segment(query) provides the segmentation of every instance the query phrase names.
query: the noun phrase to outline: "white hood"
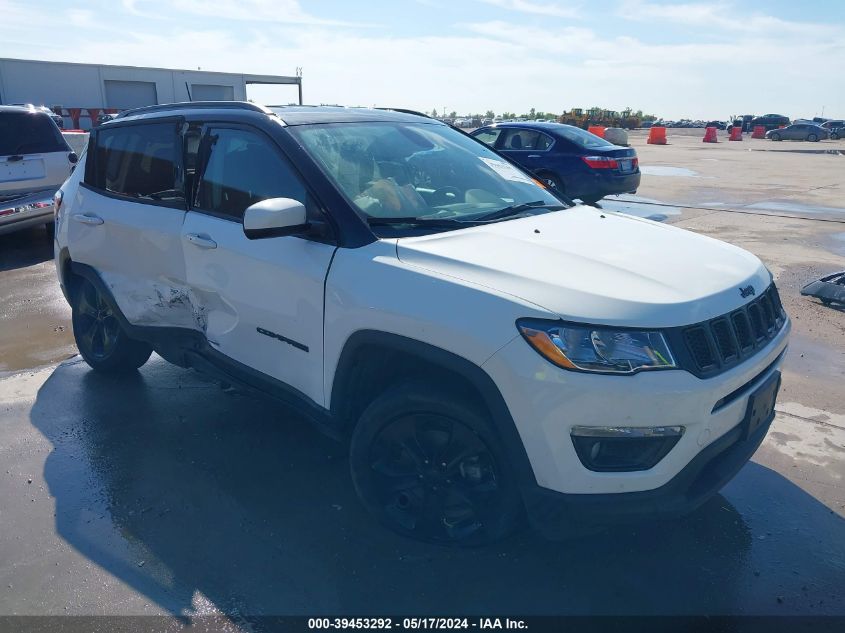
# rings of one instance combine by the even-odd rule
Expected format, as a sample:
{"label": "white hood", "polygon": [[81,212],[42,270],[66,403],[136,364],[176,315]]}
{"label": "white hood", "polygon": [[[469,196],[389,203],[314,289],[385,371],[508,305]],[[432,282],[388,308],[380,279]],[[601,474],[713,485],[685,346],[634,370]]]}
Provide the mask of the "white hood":
{"label": "white hood", "polygon": [[757,297],[771,281],[769,273],[757,257],[738,247],[673,226],[581,206],[567,210],[422,237],[398,239],[397,252],[399,260],[527,300],[567,320],[601,324],[628,325],[642,327],[665,327],[691,324],[721,315],[753,299],[741,297],[740,288],[752,285]]}

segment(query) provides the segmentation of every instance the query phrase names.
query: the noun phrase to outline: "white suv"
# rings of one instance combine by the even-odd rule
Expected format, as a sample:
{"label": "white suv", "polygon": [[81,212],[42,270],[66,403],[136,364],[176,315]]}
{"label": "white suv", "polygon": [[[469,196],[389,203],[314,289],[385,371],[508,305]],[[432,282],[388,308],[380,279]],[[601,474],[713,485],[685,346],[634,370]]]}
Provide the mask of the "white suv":
{"label": "white suv", "polygon": [[56,265],[63,290],[72,307],[74,332],[81,355],[97,371],[135,370],[155,351],[169,361],[269,395],[306,413],[325,432],[348,441],[354,486],[370,512],[397,532],[432,541],[475,545],[505,536],[526,516],[548,536],[609,521],[679,515],[697,508],[732,477],[755,451],[770,427],[790,325],[769,273],[757,258],[739,248],[671,226],[582,206],[558,198],[514,164],[460,131],[424,116],[396,111],[318,107],[265,108],[247,103],[195,103],[150,107],[128,112],[94,130],[84,161],[56,196]]}
{"label": "white suv", "polygon": [[40,224],[52,228],[53,195],[71,172],[77,160],[77,155],[70,148],[50,115],[34,107],[0,106],[0,234]]}

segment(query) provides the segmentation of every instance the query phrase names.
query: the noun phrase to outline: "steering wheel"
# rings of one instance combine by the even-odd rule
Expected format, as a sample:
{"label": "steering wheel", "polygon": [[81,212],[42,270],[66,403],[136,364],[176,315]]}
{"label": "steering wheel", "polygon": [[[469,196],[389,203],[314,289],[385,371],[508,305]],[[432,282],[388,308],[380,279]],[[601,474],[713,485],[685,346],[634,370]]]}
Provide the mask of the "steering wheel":
{"label": "steering wheel", "polygon": [[451,186],[447,186],[436,189],[431,195],[430,206],[438,206],[460,201],[462,193],[457,187]]}

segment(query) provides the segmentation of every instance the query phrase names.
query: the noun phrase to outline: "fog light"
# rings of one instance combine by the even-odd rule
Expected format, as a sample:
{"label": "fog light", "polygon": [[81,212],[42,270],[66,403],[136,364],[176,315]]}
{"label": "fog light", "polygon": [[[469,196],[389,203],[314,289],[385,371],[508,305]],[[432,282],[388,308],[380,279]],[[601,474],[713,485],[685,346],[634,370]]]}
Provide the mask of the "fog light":
{"label": "fog light", "polygon": [[611,472],[638,471],[650,469],[666,456],[683,435],[684,427],[680,426],[656,427],[589,427],[577,426],[572,428],[571,435],[576,452],[583,465],[590,470],[598,472]]}

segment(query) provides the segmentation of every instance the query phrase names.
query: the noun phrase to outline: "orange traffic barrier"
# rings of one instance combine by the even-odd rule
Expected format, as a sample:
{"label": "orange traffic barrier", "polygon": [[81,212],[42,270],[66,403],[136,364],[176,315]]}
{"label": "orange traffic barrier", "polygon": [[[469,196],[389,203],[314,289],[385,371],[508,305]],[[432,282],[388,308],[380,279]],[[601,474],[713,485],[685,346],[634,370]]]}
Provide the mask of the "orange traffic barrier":
{"label": "orange traffic barrier", "polygon": [[707,127],[705,130],[705,134],[702,141],[708,143],[718,143],[717,134],[717,127]]}
{"label": "orange traffic barrier", "polygon": [[592,126],[592,125],[588,127],[588,132],[600,137],[604,139],[604,135],[606,128],[603,126]]}
{"label": "orange traffic barrier", "polygon": [[758,125],[753,127],[752,138],[757,139],[765,138],[766,130],[764,126]]}
{"label": "orange traffic barrier", "polygon": [[732,126],[730,133],[729,141],[743,141],[742,134],[742,126]]}
{"label": "orange traffic barrier", "polygon": [[666,128],[662,126],[655,127],[651,127],[649,131],[649,136],[647,140],[647,144],[654,144],[663,145],[667,144],[666,135]]}

